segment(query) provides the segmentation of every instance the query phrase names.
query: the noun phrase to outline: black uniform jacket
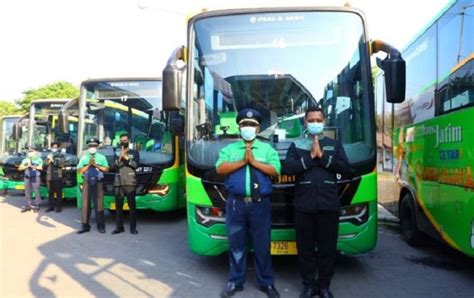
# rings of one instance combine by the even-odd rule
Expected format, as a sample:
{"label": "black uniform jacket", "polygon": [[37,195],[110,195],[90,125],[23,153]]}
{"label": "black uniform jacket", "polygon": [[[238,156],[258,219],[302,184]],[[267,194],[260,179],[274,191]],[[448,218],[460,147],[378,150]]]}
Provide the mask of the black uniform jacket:
{"label": "black uniform jacket", "polygon": [[352,176],[353,172],[350,166],[343,147],[340,142],[326,137],[319,139],[320,146],[323,151],[323,156],[320,158],[311,159],[310,151],[312,142],[312,139],[304,139],[292,144],[288,149],[286,159],[283,165],[283,172],[288,175],[295,175],[296,177],[294,192],[294,206],[296,211],[312,213],[319,211],[338,211],[340,207],[340,202],[338,196],[337,182],[336,173]]}
{"label": "black uniform jacket", "polygon": [[140,161],[139,152],[135,150],[129,149],[128,152],[128,160],[123,160],[119,161],[119,156],[115,156],[114,166],[113,169],[117,171],[114,182],[114,187],[123,186],[133,186],[137,185],[136,173],[135,172],[139,165]]}

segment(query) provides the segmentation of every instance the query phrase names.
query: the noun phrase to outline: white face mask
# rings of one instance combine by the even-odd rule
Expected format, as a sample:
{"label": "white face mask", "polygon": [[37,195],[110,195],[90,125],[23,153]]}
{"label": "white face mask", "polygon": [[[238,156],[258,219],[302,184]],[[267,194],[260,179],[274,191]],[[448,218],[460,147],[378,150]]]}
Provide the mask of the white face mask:
{"label": "white face mask", "polygon": [[240,128],[241,132],[241,134],[242,138],[246,141],[252,141],[256,136],[256,127],[246,126]]}
{"label": "white face mask", "polygon": [[97,147],[90,147],[89,149],[88,147],[88,152],[91,154],[95,154],[97,151]]}
{"label": "white face mask", "polygon": [[54,153],[58,152],[58,148],[51,148],[51,152]]}
{"label": "white face mask", "polygon": [[324,130],[324,123],[321,122],[321,123],[312,122],[307,124],[307,128],[308,132],[312,135],[317,135],[321,134]]}
{"label": "white face mask", "polygon": [[27,155],[28,158],[33,158],[35,155],[35,153],[33,152],[28,152]]}

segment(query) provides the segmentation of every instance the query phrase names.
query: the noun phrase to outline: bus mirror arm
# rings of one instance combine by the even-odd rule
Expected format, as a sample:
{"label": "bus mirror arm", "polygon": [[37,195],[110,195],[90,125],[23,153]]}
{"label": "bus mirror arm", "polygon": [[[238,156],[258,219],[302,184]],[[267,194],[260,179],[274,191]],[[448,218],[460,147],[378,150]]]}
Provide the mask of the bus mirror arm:
{"label": "bus mirror arm", "polygon": [[401,103],[405,100],[406,78],[406,64],[402,57],[400,52],[395,48],[384,42],[379,40],[375,40],[371,42],[372,55],[380,51],[387,53],[387,57],[383,60],[376,58],[377,64],[384,72],[385,78],[385,86],[387,102],[392,103]]}

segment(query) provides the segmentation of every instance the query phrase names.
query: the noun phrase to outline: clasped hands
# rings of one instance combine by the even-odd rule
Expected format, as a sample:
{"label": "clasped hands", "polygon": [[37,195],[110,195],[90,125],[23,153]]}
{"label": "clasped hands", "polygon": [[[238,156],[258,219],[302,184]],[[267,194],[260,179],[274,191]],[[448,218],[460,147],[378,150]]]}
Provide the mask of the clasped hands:
{"label": "clasped hands", "polygon": [[319,139],[317,135],[314,135],[313,140],[312,147],[311,145],[311,150],[310,154],[312,159],[317,158],[321,158],[323,155],[323,151],[322,151],[319,143]]}

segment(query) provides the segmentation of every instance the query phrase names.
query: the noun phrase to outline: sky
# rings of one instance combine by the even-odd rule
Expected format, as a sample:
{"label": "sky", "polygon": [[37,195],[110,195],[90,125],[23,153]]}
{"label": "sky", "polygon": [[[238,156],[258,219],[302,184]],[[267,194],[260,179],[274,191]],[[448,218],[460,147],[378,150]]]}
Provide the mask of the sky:
{"label": "sky", "polygon": [[285,3],[300,4],[313,6],[326,5],[340,6],[347,3],[364,11],[368,21],[369,39],[381,39],[401,49],[447,4],[450,0],[408,0],[388,1],[384,0],[324,1],[314,0],[310,1],[246,0],[235,1],[197,0],[54,0],[11,0],[0,2],[0,100],[15,100],[21,98],[24,91],[62,80],[78,85],[84,80],[92,78],[119,77],[160,76],[169,56],[173,49],[185,43],[187,16],[204,8],[244,7],[249,5],[265,7]]}

